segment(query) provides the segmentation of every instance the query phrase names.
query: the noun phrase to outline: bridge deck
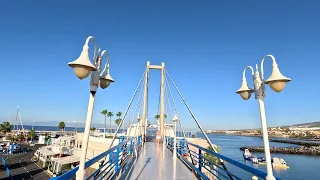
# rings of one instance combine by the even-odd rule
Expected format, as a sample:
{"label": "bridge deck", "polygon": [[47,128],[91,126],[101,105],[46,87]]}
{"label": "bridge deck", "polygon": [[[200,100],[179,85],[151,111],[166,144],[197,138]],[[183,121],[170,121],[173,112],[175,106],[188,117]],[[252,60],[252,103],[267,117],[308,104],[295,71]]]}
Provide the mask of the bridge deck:
{"label": "bridge deck", "polygon": [[173,158],[172,152],[165,147],[163,148],[162,144],[154,142],[146,142],[145,145],[141,151],[140,157],[138,158],[136,163],[133,168],[131,175],[129,179],[132,180],[147,180],[151,179],[156,180],[186,179],[190,180],[193,179],[197,179],[193,174],[187,167],[179,158]]}

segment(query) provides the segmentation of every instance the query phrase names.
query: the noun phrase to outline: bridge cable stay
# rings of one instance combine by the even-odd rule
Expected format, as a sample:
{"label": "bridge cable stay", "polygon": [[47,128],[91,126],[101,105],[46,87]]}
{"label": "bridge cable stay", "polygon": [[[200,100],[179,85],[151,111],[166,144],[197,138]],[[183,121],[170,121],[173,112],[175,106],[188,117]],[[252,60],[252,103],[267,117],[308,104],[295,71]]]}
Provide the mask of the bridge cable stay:
{"label": "bridge cable stay", "polygon": [[[159,93],[159,97],[158,106],[158,111],[157,115],[160,115],[160,107],[161,109],[160,105],[161,97],[161,93]],[[161,92],[161,83],[159,87],[159,92]],[[157,118],[157,120],[158,120],[158,119]],[[158,123],[158,122],[157,121],[157,123]]]}
{"label": "bridge cable stay", "polygon": [[108,149],[110,149],[112,146],[114,142],[120,128],[121,127],[124,120],[125,119],[129,109],[130,108],[133,101],[136,95],[142,81],[146,74],[147,70],[146,68],[139,82],[131,99],[125,112],[123,118],[120,122],[119,126],[118,126],[116,131],[114,135],[110,145]]}
{"label": "bridge cable stay", "polygon": [[166,129],[169,127],[165,126],[165,124],[169,122],[166,122],[167,120],[168,119],[172,119],[172,114],[170,110],[170,108],[169,101],[168,101],[166,88],[165,86],[164,97],[165,101],[164,99],[165,111],[165,119],[164,123],[165,123],[164,126],[164,132],[166,132]]}
{"label": "bridge cable stay", "polygon": [[169,97],[169,91],[167,86],[166,85],[165,83],[165,98],[167,99],[165,99],[167,103],[167,110],[169,111],[167,111],[169,114],[170,119],[172,119],[174,115],[173,107],[172,107]]}
{"label": "bridge cable stay", "polygon": [[[218,151],[217,151],[215,146],[213,146],[212,142],[210,140],[199,123],[195,116],[191,110],[191,109],[188,105],[186,101],[181,93],[178,88],[169,74],[165,68],[165,73],[169,78],[177,91],[187,108],[191,115],[195,121],[197,125],[206,139],[209,144],[215,153],[219,154]],[[223,162],[222,159],[218,158],[217,158],[224,169],[228,172],[227,168]],[[228,173],[227,173],[230,179],[233,180],[233,177]]]}
{"label": "bridge cable stay", "polygon": [[[138,99],[135,110],[134,115],[135,113],[139,114],[141,112],[142,108],[142,97],[143,97],[142,95],[144,91],[143,85],[142,87],[141,85],[141,89],[139,93]],[[127,137],[126,139],[130,138],[129,137],[128,134],[130,134],[130,132],[127,132]],[[135,134],[137,134],[137,128],[135,128]],[[144,84],[145,80],[144,78],[143,81],[140,83]],[[132,123],[133,122],[131,122],[129,122],[129,128]],[[135,117],[133,121],[134,123],[136,119],[136,118]],[[137,124],[139,127],[140,122],[138,122]],[[142,79],[144,77],[143,75]],[[131,127],[130,130],[131,132]]]}
{"label": "bridge cable stay", "polygon": [[170,94],[173,105],[175,112],[175,113],[177,116],[179,120],[178,122],[181,128],[183,135],[184,138],[186,138],[186,135],[183,127],[181,123],[181,122],[177,108],[176,103],[175,103],[173,95],[169,84],[167,78],[165,78],[165,82],[167,85],[169,93]]}
{"label": "bridge cable stay", "polygon": [[[143,103],[142,98],[143,97],[142,94],[144,94],[145,89],[142,85],[141,87],[141,92],[139,93],[141,93],[139,98],[140,104],[138,112],[138,114],[142,114]],[[140,127],[140,123],[142,123],[141,119],[137,122],[137,126],[139,127],[135,128],[135,133],[138,139],[138,135],[139,136],[141,132]],[[143,79],[143,83],[141,84],[145,84],[145,79]],[[138,134],[137,132],[138,129]]]}
{"label": "bridge cable stay", "polygon": [[[140,109],[142,108],[138,108],[140,103],[141,103],[141,99],[143,91],[143,89],[142,87],[139,93],[138,99],[135,109],[135,113],[140,113]],[[130,123],[130,115],[129,118],[129,126],[128,126],[129,128],[132,123],[131,121]],[[142,82],[143,84],[144,82],[144,78]],[[128,139],[128,135],[127,137],[126,139]],[[124,117],[123,120],[125,121]],[[134,119],[136,119],[135,117]],[[126,133],[128,134],[128,132]]]}
{"label": "bridge cable stay", "polygon": [[[166,78],[165,80],[165,95],[167,103],[167,108],[171,118],[173,118],[173,117],[175,113],[178,117],[178,120],[179,118],[178,114],[179,114],[174,101],[171,91],[169,84],[168,85]],[[180,128],[181,128],[183,137],[186,138],[185,135],[184,130],[180,121],[181,120],[177,121],[179,122]],[[171,96],[171,99],[174,105],[171,104],[170,98]],[[174,111],[173,109],[174,107]]]}
{"label": "bridge cable stay", "polygon": [[168,89],[165,85],[165,100],[167,104],[167,110],[168,108],[167,113],[169,113],[169,116],[167,116],[173,118],[172,108],[171,107],[169,99],[168,90],[166,89]]}
{"label": "bridge cable stay", "polygon": [[[142,108],[142,96],[144,92],[144,89],[141,85],[141,88],[138,98],[137,104],[135,109],[135,113],[140,113]],[[143,79],[142,83],[144,83],[145,79]]]}

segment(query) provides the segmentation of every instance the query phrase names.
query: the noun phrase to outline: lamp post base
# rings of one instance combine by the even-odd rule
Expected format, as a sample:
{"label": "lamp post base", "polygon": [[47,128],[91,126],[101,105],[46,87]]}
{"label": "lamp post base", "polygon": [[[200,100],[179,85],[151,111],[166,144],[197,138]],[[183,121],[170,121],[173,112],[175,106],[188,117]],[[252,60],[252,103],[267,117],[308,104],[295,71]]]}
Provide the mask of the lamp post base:
{"label": "lamp post base", "polygon": [[276,180],[274,176],[266,176],[266,180]]}
{"label": "lamp post base", "polygon": [[76,173],[76,180],[84,180],[85,172],[85,170],[81,170],[79,169]]}

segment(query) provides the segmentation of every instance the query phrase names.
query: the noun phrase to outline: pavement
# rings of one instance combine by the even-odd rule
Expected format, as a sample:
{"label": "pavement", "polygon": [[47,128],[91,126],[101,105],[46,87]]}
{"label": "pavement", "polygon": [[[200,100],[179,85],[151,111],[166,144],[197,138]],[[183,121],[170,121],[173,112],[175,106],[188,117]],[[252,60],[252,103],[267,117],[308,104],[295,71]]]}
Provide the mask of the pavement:
{"label": "pavement", "polygon": [[[23,148],[29,148],[33,150],[31,151],[23,154],[15,155],[7,159],[6,162],[10,171],[11,175],[14,180],[47,180],[51,178],[48,173],[34,162],[33,163],[32,158],[35,152],[38,148],[42,146],[43,145],[28,146],[30,145],[24,145],[18,144]],[[10,180],[8,176],[2,163],[1,161],[0,164],[0,179],[3,180]]]}

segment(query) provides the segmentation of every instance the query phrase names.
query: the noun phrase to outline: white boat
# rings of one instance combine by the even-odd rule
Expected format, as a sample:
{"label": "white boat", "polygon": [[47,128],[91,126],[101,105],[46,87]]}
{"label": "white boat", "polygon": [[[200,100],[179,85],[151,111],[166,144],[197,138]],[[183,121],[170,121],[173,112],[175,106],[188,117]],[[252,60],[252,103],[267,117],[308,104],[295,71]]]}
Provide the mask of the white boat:
{"label": "white boat", "polygon": [[251,153],[248,149],[245,149],[243,156],[245,160],[251,161],[255,164],[264,164],[265,162],[265,158],[263,157],[257,157]]}
{"label": "white boat", "polygon": [[273,167],[276,168],[289,168],[289,166],[284,159],[280,158],[274,157],[272,163]]}

